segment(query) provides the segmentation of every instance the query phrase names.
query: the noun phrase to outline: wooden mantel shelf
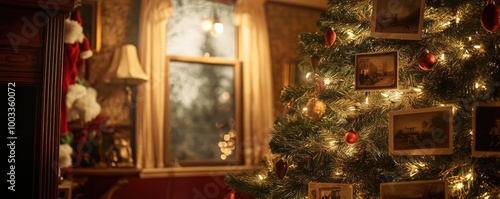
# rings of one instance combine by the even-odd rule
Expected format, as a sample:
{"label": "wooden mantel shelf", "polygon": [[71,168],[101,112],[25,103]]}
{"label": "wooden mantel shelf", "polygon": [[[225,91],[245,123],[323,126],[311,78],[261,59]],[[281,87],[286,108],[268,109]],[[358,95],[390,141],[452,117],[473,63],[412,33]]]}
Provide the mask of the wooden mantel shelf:
{"label": "wooden mantel shelf", "polygon": [[72,175],[76,175],[81,176],[85,175],[92,176],[100,175],[101,176],[122,176],[135,177],[139,177],[141,170],[136,168],[75,168],[69,173]]}
{"label": "wooden mantel shelf", "polygon": [[225,175],[229,173],[235,173],[250,172],[258,168],[255,166],[242,166],[226,166],[204,167],[181,167],[159,168],[146,169],[130,168],[75,168],[71,170],[68,174],[72,176],[106,176],[127,177],[150,178],[189,177],[202,176]]}

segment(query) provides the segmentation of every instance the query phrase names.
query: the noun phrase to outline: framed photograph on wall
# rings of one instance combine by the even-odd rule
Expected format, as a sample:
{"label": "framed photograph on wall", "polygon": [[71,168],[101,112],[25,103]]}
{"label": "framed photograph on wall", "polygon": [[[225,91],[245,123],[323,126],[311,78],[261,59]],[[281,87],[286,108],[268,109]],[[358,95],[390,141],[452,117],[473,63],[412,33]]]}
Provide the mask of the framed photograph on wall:
{"label": "framed photograph on wall", "polygon": [[452,106],[448,107],[428,108],[394,111],[389,113],[389,150],[392,155],[441,155],[452,154],[453,148],[452,142],[453,138],[452,134],[453,130],[453,121]]}
{"label": "framed photograph on wall", "polygon": [[355,55],[355,91],[390,90],[397,89],[398,75],[398,51],[388,51],[390,52],[372,53],[359,53]]}
{"label": "framed photograph on wall", "polygon": [[311,199],[335,199],[339,198],[346,199],[352,199],[353,197],[353,185],[351,184],[328,183],[311,182],[309,182],[308,185],[308,198]]}
{"label": "framed photograph on wall", "polygon": [[417,40],[421,40],[422,36],[423,22],[423,18],[425,6],[425,0],[398,1],[388,0],[373,0],[373,5],[371,25],[371,37],[381,38],[396,39]]}
{"label": "framed photograph on wall", "polygon": [[447,181],[445,180],[425,180],[421,181],[412,181],[400,182],[380,183],[380,199],[390,199],[413,198],[433,198],[448,199],[449,197]]}
{"label": "framed photograph on wall", "polygon": [[500,156],[500,101],[493,102],[478,102],[474,104],[473,109],[473,128],[472,151],[472,156],[477,157]]}

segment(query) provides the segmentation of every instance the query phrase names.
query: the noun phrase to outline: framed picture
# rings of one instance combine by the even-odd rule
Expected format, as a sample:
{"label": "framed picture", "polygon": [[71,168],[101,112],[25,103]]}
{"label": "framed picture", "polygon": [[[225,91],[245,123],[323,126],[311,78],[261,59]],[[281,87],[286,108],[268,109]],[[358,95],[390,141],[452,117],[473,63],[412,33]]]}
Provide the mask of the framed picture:
{"label": "framed picture", "polygon": [[424,8],[425,0],[409,0],[405,1],[383,0],[373,0],[373,5],[371,25],[371,32],[370,36],[378,38],[398,39],[417,40],[421,40],[422,36],[423,22]]}
{"label": "framed picture", "polygon": [[308,185],[308,199],[352,199],[353,197],[353,185],[351,184],[326,183],[313,182],[309,182]]}
{"label": "framed picture", "polygon": [[355,90],[358,91],[387,90],[397,89],[398,75],[398,51],[388,51],[390,52],[374,53],[359,53],[355,55]]}
{"label": "framed picture", "polygon": [[452,142],[453,138],[452,134],[453,128],[453,120],[452,107],[440,107],[438,108],[428,108],[397,111],[390,112],[389,125],[389,150],[391,154],[396,155],[441,155],[452,154],[453,148]]}
{"label": "framed picture", "polygon": [[242,83],[240,62],[236,60],[202,57],[204,58],[170,56],[170,63],[166,71],[168,79],[166,89],[167,114],[166,121],[170,126],[165,130],[168,137],[169,157],[171,164],[185,166],[202,166],[236,164],[240,164],[242,160],[242,111]]}
{"label": "framed picture", "polygon": [[477,157],[500,156],[500,100],[495,102],[479,102],[474,104],[473,109],[473,130],[472,153],[472,157]]}
{"label": "framed picture", "polygon": [[58,185],[58,199],[71,199],[71,195],[72,187],[71,183],[68,181],[66,180],[62,182],[64,183]]}
{"label": "framed picture", "polygon": [[101,4],[102,4],[101,0],[82,0],[81,5],[77,9],[80,13],[82,20],[82,25],[84,33],[88,39],[91,47],[94,52],[99,52],[101,48]]}
{"label": "framed picture", "polygon": [[305,75],[300,72],[298,67],[299,63],[299,61],[295,60],[285,60],[283,64],[283,85],[284,87],[289,86],[293,86],[298,85],[305,81],[306,80]]}
{"label": "framed picture", "polygon": [[422,181],[412,181],[402,182],[380,183],[380,199],[390,199],[413,198],[433,198],[448,199],[449,197],[447,181],[445,180],[426,180]]}

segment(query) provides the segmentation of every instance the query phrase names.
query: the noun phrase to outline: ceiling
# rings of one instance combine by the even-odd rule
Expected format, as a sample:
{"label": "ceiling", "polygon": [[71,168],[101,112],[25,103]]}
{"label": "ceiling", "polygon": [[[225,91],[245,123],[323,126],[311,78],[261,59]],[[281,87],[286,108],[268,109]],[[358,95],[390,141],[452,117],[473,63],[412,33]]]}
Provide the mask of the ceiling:
{"label": "ceiling", "polygon": [[322,9],[327,9],[327,0],[266,0],[269,2],[277,2],[290,4],[302,6],[315,8]]}
{"label": "ceiling", "polygon": [[[321,9],[326,9],[327,7],[327,0],[267,0],[267,2],[276,2],[289,4],[301,6],[316,8]],[[233,3],[239,0],[209,0],[211,1],[223,3],[227,3],[229,4]]]}

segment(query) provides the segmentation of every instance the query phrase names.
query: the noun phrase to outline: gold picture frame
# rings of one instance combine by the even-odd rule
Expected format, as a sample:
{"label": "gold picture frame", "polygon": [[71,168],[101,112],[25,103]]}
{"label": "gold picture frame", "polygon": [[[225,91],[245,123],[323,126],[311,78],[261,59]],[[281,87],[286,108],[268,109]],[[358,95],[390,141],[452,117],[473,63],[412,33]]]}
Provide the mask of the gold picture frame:
{"label": "gold picture frame", "polygon": [[81,5],[75,10],[79,11],[82,19],[82,24],[84,33],[89,41],[91,48],[95,53],[100,52],[101,48],[101,18],[102,0],[82,0]]}
{"label": "gold picture frame", "polygon": [[493,156],[500,157],[500,101],[495,101],[493,102],[477,102],[473,104],[473,114],[472,149],[472,157],[489,157]]}
{"label": "gold picture frame", "polygon": [[453,115],[451,106],[446,107],[428,108],[395,111],[389,112],[389,150],[392,155],[448,155],[453,153]]}

